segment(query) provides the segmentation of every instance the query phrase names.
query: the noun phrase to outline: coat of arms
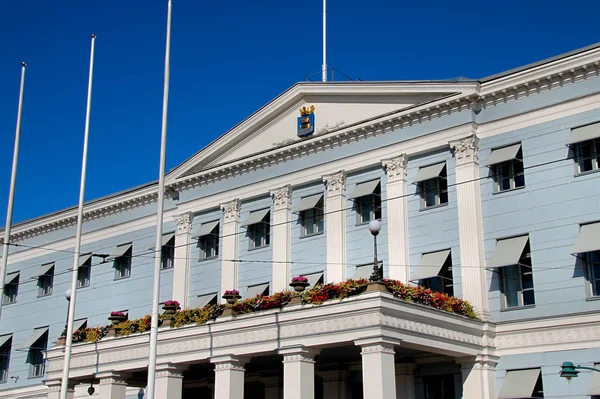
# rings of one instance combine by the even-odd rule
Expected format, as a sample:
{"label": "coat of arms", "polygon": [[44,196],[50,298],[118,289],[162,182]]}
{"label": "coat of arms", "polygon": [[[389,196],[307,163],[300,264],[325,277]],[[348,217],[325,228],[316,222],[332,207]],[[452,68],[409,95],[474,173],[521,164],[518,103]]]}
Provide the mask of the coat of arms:
{"label": "coat of arms", "polygon": [[298,117],[297,135],[300,137],[305,137],[309,136],[313,134],[315,129],[314,127],[315,115],[314,116],[315,106],[313,105],[309,108],[303,106],[300,110],[301,117]]}

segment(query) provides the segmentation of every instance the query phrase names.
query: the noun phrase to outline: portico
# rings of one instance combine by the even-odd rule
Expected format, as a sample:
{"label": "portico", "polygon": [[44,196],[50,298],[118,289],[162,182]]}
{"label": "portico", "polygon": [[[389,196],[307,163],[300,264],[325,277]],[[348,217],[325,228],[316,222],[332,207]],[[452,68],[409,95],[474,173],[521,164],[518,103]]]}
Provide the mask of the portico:
{"label": "portico", "polygon": [[[281,309],[234,316],[223,316],[204,325],[160,329],[158,346],[157,388],[165,399],[178,399],[190,396],[230,399],[257,398],[311,399],[320,397],[335,398],[350,398],[361,390],[363,398],[415,398],[415,368],[434,363],[449,365],[467,389],[463,393],[463,399],[490,399],[495,378],[493,348],[484,346],[495,329],[493,325],[397,299],[387,292],[369,292],[342,300],[330,300],[322,305],[289,305]],[[140,375],[145,373],[148,349],[148,333],[106,339],[95,344],[83,343],[74,346],[71,370],[72,384],[96,382],[100,399],[125,399],[125,386],[142,382]],[[53,348],[48,353],[48,386],[60,378],[63,359],[61,348]]]}

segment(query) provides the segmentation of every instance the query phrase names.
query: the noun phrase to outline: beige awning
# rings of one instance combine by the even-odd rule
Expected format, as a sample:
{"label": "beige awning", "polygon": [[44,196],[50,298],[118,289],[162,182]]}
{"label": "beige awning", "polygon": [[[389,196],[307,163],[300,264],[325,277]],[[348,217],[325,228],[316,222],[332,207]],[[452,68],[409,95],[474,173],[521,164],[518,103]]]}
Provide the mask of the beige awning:
{"label": "beige awning", "polygon": [[370,181],[357,184],[355,188],[348,198],[349,199],[353,199],[373,194],[380,182],[378,178],[377,180]]}
{"label": "beige awning", "polygon": [[527,370],[514,370],[508,371],[500,392],[498,399],[513,399],[530,398],[532,397],[535,386],[540,374],[540,369],[529,369]]}
{"label": "beige awning", "polygon": [[445,162],[440,163],[420,168],[413,182],[414,185],[423,181],[429,180],[434,178],[438,178],[441,174],[446,164]]}
{"label": "beige awning", "polygon": [[570,145],[581,142],[598,138],[600,138],[600,122],[572,129],[568,140],[566,144]]}
{"label": "beige awning", "polygon": [[259,295],[263,295],[267,290],[268,295],[269,283],[264,283],[262,284],[255,285],[251,286],[248,286],[246,293],[245,292],[244,298],[251,298],[255,297]]}
{"label": "beige awning", "polygon": [[82,328],[87,322],[87,318],[82,318],[84,319],[80,319],[74,320],[73,329],[73,331],[76,331]]}
{"label": "beige awning", "polygon": [[92,254],[87,254],[83,255],[80,255],[79,260],[79,267],[83,266],[86,262],[92,258]]}
{"label": "beige awning", "polygon": [[302,198],[295,212],[299,212],[315,208],[319,202],[323,197],[323,196],[322,192],[318,194],[305,197]]}
{"label": "beige awning", "polygon": [[308,274],[304,275],[308,280],[309,285],[309,289],[320,283],[322,284],[323,282],[323,272],[320,272],[316,273]]}
{"label": "beige awning", "polygon": [[269,214],[270,210],[269,208],[265,208],[267,209],[258,210],[250,213],[249,217],[240,225],[243,227],[251,225],[256,224],[263,221],[264,218]]}
{"label": "beige awning", "polygon": [[451,251],[449,250],[444,250],[435,252],[423,254],[419,265],[411,271],[410,281],[416,281],[425,279],[435,277],[439,275],[440,271],[450,255]]}
{"label": "beige awning", "polygon": [[[175,236],[175,233],[166,233],[168,234],[164,234],[162,237],[161,245],[164,246]],[[156,249],[154,248],[156,247],[152,246],[148,248],[148,250],[153,251]]]}
{"label": "beige awning", "polygon": [[111,261],[121,257],[128,251],[132,248],[132,244],[131,243],[117,246],[116,250],[105,260],[110,261]]}
{"label": "beige awning", "polygon": [[521,143],[505,147],[492,150],[492,152],[488,160],[487,165],[488,166],[496,165],[497,164],[515,159],[517,159],[517,155],[521,147]]}
{"label": "beige awning", "polygon": [[217,297],[217,293],[209,293],[211,294],[199,295],[197,298],[193,305],[193,306],[197,308],[201,308],[211,303],[212,302],[216,301]]}
{"label": "beige awning", "polygon": [[0,347],[4,346],[12,337],[12,334],[6,334],[8,335],[4,335],[0,336]]}
{"label": "beige awning", "polygon": [[519,262],[530,236],[520,236],[511,238],[499,240],[497,242],[496,248],[490,260],[487,265],[486,269],[496,268],[515,265],[519,264]]}
{"label": "beige awning", "polygon": [[44,275],[54,267],[55,265],[54,263],[50,263],[48,264],[42,265],[31,277],[32,279],[36,279]]}
{"label": "beige awning", "polygon": [[[357,266],[353,275],[352,279],[358,280],[356,279],[369,279],[373,272],[373,265],[372,263],[370,264]],[[380,273],[382,273],[382,262],[379,262],[379,265]]]}
{"label": "beige awning", "polygon": [[5,284],[10,284],[16,279],[20,276],[20,272],[19,271],[15,272],[7,273],[5,279]]}
{"label": "beige awning", "polygon": [[218,219],[217,221],[213,221],[205,223],[199,226],[195,229],[194,230],[191,237],[196,238],[206,236],[212,233],[219,224],[219,223]]}
{"label": "beige awning", "polygon": [[28,349],[32,347],[44,334],[48,333],[49,329],[49,327],[42,327],[44,328],[39,328],[35,329],[33,334],[28,338],[20,348],[21,349]]}
{"label": "beige awning", "polygon": [[[588,394],[591,395],[600,395],[600,373],[596,372],[592,372],[592,380],[589,387]],[[595,364],[593,367],[598,369],[600,366],[599,364]]]}
{"label": "beige awning", "polygon": [[573,254],[583,253],[600,250],[600,222],[596,223],[586,224],[581,226],[579,235],[575,245],[572,251]]}

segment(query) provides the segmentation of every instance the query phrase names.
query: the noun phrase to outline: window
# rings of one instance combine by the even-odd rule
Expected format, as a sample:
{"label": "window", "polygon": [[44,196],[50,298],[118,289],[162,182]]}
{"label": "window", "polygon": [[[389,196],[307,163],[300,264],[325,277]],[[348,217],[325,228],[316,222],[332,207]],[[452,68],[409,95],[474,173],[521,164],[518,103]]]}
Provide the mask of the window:
{"label": "window", "polygon": [[27,361],[30,365],[29,376],[30,378],[43,377],[45,373],[45,365],[44,354],[47,348],[48,332],[48,328],[35,330],[37,332],[41,332],[41,336],[31,345],[29,351]]}
{"label": "window", "polygon": [[438,375],[425,377],[423,380],[425,393],[425,399],[442,399],[455,398],[454,374],[446,374],[444,375]]}
{"label": "window", "polygon": [[312,208],[301,211],[301,215],[302,235],[303,237],[322,233],[324,230],[324,222],[323,201],[322,196],[318,203]]}
{"label": "window", "polygon": [[219,253],[219,244],[220,226],[218,222],[206,223],[206,225],[214,226],[206,234],[199,237],[200,260],[213,259],[218,257]]}
{"label": "window", "polygon": [[577,173],[583,173],[600,169],[600,139],[594,139],[576,143],[573,147],[577,168]]}
{"label": "window", "polygon": [[87,287],[90,285],[91,275],[91,256],[86,256],[87,259],[80,265],[78,269],[78,273],[77,288]]}
{"label": "window", "polygon": [[4,336],[0,336],[0,342],[3,342],[0,348],[0,383],[5,383],[8,379],[8,374],[10,363],[10,358],[12,343],[12,335],[6,335]]}
{"label": "window", "polygon": [[529,242],[528,240],[517,264],[504,267],[500,269],[502,279],[504,302],[504,307],[506,308],[526,306],[535,304],[534,288],[532,267]]}
{"label": "window", "polygon": [[379,179],[371,181],[363,182],[357,184],[353,192],[350,194],[349,199],[354,200],[354,206],[357,216],[357,224],[364,224],[376,219],[381,219],[381,188]]}
{"label": "window", "polygon": [[544,398],[542,373],[540,368],[533,369],[513,370],[508,370],[504,379],[501,390],[498,396],[500,398]]}
{"label": "window", "polygon": [[18,291],[19,285],[20,273],[11,273],[6,276],[6,280],[7,282],[4,287],[4,293],[2,305],[6,305],[18,302],[17,301]]}
{"label": "window", "polygon": [[444,161],[444,163],[433,165],[426,167],[420,168],[417,176],[415,180],[419,187],[418,191],[421,197],[421,208],[423,209],[437,206],[448,203],[448,191],[446,165]]}
{"label": "window", "polygon": [[588,278],[591,288],[591,292],[592,296],[600,296],[600,251],[593,251],[585,253],[585,261],[587,268],[587,274]]}
{"label": "window", "polygon": [[117,256],[114,260],[115,275],[115,279],[121,279],[130,277],[131,273],[132,255],[132,244],[128,244],[117,247]]}
{"label": "window", "polygon": [[500,192],[522,187],[525,187],[524,168],[522,158],[522,150],[520,144],[518,145],[504,148],[493,151],[492,156],[498,151],[509,150],[517,146],[518,148],[513,158],[493,165],[492,169],[494,173],[494,177],[496,184],[496,192]]}
{"label": "window", "polygon": [[41,296],[46,296],[51,295],[53,291],[54,269],[54,264],[51,264],[51,267],[43,274],[38,277],[38,296],[43,297]]}
{"label": "window", "polygon": [[162,246],[161,253],[161,269],[169,269],[174,267],[175,249],[175,239],[174,235]]}
{"label": "window", "polygon": [[252,212],[244,224],[247,228],[247,235],[249,238],[249,249],[253,249],[263,247],[270,245],[270,209],[263,209],[263,210]]}
{"label": "window", "polygon": [[452,263],[450,254],[446,255],[446,259],[443,265],[439,271],[437,276],[423,279],[419,280],[419,285],[437,292],[443,293],[452,296],[454,295],[453,288],[453,282]]}

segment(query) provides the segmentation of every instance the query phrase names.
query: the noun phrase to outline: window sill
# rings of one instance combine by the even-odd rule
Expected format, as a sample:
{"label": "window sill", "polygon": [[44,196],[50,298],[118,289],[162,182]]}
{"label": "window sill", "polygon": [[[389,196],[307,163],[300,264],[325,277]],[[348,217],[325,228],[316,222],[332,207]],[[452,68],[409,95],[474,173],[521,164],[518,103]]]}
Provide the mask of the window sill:
{"label": "window sill", "polygon": [[131,277],[132,276],[127,276],[125,277],[118,277],[114,278],[113,282],[114,281],[116,281],[125,280]]}
{"label": "window sill", "polygon": [[82,286],[78,286],[75,288],[79,289],[83,289],[88,288],[90,287],[89,283],[88,285]]}
{"label": "window sill", "polygon": [[215,260],[219,258],[218,254],[217,256],[213,256],[204,258],[201,258],[197,261],[199,262],[203,262],[208,261]]}
{"label": "window sill", "polygon": [[173,270],[174,268],[172,265],[171,267],[163,268],[161,268],[161,271]]}
{"label": "window sill", "polygon": [[28,379],[29,380],[41,378],[45,377],[45,373],[44,375],[34,376],[29,376]]}
{"label": "window sill", "polygon": [[536,305],[535,304],[533,305],[517,306],[513,307],[509,307],[501,309],[500,312],[508,312],[513,311],[526,309],[530,309],[535,308]]}
{"label": "window sill", "polygon": [[585,299],[586,301],[587,302],[600,301],[600,296],[591,296],[593,297],[589,297]]}
{"label": "window sill", "polygon": [[253,251],[258,250],[265,249],[271,246],[270,245],[269,243],[268,245],[264,245],[259,247],[249,248],[248,247],[248,251]]}
{"label": "window sill", "polygon": [[7,383],[7,380],[0,380],[0,384],[4,384]]}
{"label": "window sill", "polygon": [[18,301],[13,301],[15,302],[6,303],[2,303],[2,306],[8,306],[12,305],[17,304]]}
{"label": "window sill", "polygon": [[304,235],[302,235],[298,238],[302,239],[309,238],[317,236],[322,235],[324,234],[323,230],[322,232],[320,232]]}
{"label": "window sill", "polygon": [[48,294],[38,295],[37,298],[41,298],[48,297],[52,295],[52,293]]}
{"label": "window sill", "polygon": [[420,208],[420,212],[425,211],[442,208],[446,206],[448,206],[448,202],[442,204],[426,207],[424,207]]}
{"label": "window sill", "polygon": [[368,220],[370,221],[356,223],[355,227],[362,226],[367,226],[371,221],[376,220],[380,221],[381,223],[382,219],[383,218],[375,218],[377,219]]}
{"label": "window sill", "polygon": [[509,189],[500,191],[494,191],[492,194],[494,195],[501,194],[505,193],[518,191],[526,188],[526,185]]}
{"label": "window sill", "polygon": [[588,171],[576,173],[574,176],[575,178],[583,176],[585,176],[593,174],[600,172],[600,168],[596,169],[593,169]]}

